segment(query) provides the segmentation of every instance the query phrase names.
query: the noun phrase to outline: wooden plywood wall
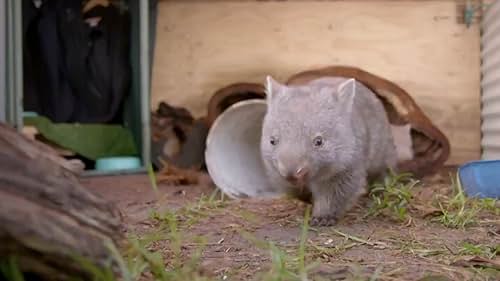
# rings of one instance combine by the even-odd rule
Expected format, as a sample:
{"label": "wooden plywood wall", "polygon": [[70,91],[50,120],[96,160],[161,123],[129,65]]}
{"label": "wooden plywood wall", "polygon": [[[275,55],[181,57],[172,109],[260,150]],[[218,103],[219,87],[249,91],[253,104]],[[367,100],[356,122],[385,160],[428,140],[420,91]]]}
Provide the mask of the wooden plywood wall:
{"label": "wooden plywood wall", "polygon": [[277,2],[221,1],[160,1],[159,10],[152,90],[152,105],[154,109],[160,101],[186,107],[197,116],[206,115],[206,104],[211,95],[219,88],[234,82],[263,82],[266,74],[270,74],[282,81],[299,71],[336,64],[356,66],[391,80],[406,89],[434,122],[451,139],[452,153],[449,162],[454,164],[478,158],[480,154],[480,58],[479,29],[476,24],[468,28],[457,20],[457,4],[453,1],[282,1]]}

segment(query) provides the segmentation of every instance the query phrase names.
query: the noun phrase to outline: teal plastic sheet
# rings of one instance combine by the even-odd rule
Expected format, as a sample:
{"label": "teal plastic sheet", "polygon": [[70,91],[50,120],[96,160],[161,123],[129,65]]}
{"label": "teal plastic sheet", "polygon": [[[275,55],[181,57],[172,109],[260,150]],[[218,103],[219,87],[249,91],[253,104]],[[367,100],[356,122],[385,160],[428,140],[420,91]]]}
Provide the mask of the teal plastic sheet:
{"label": "teal plastic sheet", "polygon": [[53,123],[48,119],[44,117],[24,117],[25,126],[34,126],[44,138],[64,148],[72,151],[91,160],[95,160],[105,157],[128,156],[137,156],[138,152],[131,132],[126,128],[119,125],[97,124],[61,123]]}

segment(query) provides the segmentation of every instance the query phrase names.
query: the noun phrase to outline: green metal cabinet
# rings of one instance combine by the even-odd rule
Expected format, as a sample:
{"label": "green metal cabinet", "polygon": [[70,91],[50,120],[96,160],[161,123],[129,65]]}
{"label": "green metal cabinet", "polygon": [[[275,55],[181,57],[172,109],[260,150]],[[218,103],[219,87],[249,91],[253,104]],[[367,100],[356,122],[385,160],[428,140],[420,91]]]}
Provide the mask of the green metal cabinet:
{"label": "green metal cabinet", "polygon": [[[125,126],[131,129],[139,149],[142,162],[142,168],[138,170],[119,172],[126,173],[144,171],[151,161],[150,150],[150,83],[155,24],[156,8],[157,1],[141,0],[127,0],[132,19],[131,36],[132,40],[131,45],[132,84],[131,94],[125,104]],[[21,130],[23,126],[23,104],[22,100],[23,88],[22,21],[22,1],[16,0],[0,0],[0,92],[0,120],[8,123]],[[112,174],[108,172],[87,171],[85,175],[106,174]]]}

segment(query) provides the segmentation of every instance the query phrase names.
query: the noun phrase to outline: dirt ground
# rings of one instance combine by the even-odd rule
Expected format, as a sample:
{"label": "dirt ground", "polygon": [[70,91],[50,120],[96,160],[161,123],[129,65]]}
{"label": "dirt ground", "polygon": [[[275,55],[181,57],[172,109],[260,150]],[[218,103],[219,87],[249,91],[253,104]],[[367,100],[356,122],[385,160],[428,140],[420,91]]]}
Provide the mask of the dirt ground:
{"label": "dirt ground", "polygon": [[[482,212],[476,215],[473,224],[464,228],[450,228],[432,219],[441,212],[432,204],[437,195],[450,196],[452,190],[449,173],[454,172],[454,168],[446,168],[437,175],[422,180],[414,189],[408,213],[412,219],[397,221],[388,216],[365,217],[372,200],[367,195],[336,227],[309,228],[305,253],[306,264],[318,262],[317,266],[310,270],[311,280],[500,280],[500,256],[490,249],[500,250],[500,220],[497,212]],[[217,280],[261,280],[261,275],[280,264],[279,256],[273,256],[270,250],[258,248],[258,241],[273,241],[284,254],[283,264],[290,266],[297,265],[300,234],[303,224],[306,204],[292,199],[268,200],[219,200],[219,196],[213,199],[207,199],[215,190],[207,175],[202,175],[199,184],[186,186],[158,184],[158,194],[154,191],[147,175],[129,175],[127,176],[90,178],[81,179],[84,185],[117,205],[123,213],[128,234],[147,235],[159,227],[159,220],[152,217],[153,210],[161,216],[162,212],[177,210],[181,236],[183,240],[181,249],[186,257],[201,245],[194,240],[199,235],[205,238],[204,248],[202,252],[200,269],[202,273],[213,277]],[[171,253],[170,240],[159,238],[150,248],[161,253],[168,262]]]}

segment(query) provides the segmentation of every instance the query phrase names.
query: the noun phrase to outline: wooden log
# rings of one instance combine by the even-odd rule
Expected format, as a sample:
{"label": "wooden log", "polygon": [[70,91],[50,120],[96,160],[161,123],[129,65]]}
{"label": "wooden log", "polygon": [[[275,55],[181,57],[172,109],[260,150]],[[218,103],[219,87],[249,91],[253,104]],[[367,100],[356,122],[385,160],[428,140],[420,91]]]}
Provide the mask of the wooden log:
{"label": "wooden log", "polygon": [[0,124],[0,259],[11,256],[17,257],[19,267],[24,272],[29,272],[48,280],[65,280],[71,277],[80,276],[84,279],[90,278],[89,274],[74,257],[84,258],[98,266],[109,266],[111,255],[107,243],[118,244],[122,239],[121,222],[121,214],[115,206],[92,193],[79,184],[78,179],[64,158],[60,158],[54,150],[44,144],[30,139],[4,124]]}

